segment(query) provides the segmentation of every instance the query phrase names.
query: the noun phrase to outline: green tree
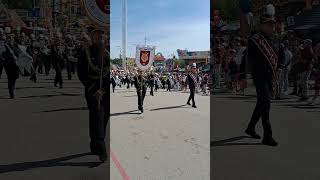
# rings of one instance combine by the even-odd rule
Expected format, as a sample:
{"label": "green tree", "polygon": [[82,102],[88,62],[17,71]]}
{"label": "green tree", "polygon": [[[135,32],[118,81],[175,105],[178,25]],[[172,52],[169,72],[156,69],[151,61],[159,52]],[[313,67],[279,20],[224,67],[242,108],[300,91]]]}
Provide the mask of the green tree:
{"label": "green tree", "polygon": [[33,0],[2,0],[3,4],[7,4],[9,9],[31,9],[33,5]]}
{"label": "green tree", "polygon": [[214,6],[213,4],[213,9],[219,10],[220,14],[224,21],[230,21],[238,19],[239,15],[238,16],[239,10],[239,1],[237,0],[216,0]]}
{"label": "green tree", "polygon": [[115,59],[111,59],[111,63],[117,65],[121,65],[122,63],[122,59],[116,58]]}

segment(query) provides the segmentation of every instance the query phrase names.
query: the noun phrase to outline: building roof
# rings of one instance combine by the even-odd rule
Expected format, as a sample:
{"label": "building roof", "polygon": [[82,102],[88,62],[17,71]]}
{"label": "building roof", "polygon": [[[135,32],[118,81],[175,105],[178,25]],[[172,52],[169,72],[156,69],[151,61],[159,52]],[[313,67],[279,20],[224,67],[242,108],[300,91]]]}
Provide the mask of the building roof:
{"label": "building roof", "polygon": [[210,57],[210,51],[194,51],[182,50],[178,49],[177,52],[180,59],[206,59]]}

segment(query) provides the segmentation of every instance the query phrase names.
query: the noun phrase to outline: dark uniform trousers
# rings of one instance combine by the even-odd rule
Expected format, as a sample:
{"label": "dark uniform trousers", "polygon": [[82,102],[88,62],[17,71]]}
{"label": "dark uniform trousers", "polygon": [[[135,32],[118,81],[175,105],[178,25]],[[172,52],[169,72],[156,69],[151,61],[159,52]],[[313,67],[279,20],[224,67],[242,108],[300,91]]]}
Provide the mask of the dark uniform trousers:
{"label": "dark uniform trousers", "polygon": [[16,82],[16,78],[8,78],[8,86],[10,97],[13,98],[14,96],[14,91]]}
{"label": "dark uniform trousers", "polygon": [[71,80],[72,78],[72,74],[75,74],[75,69],[76,67],[75,62],[67,61],[67,67],[68,79]]}
{"label": "dark uniform trousers", "polygon": [[143,89],[137,90],[138,101],[138,105],[140,109],[141,108],[143,107],[143,103],[145,98],[146,92],[146,88],[141,88]]}
{"label": "dark uniform trousers", "polygon": [[150,95],[153,96],[154,96],[153,90],[154,86],[154,84],[152,83],[150,83]]}
{"label": "dark uniform trousers", "polygon": [[54,56],[52,57],[56,59],[53,59],[53,63],[56,74],[55,73],[55,78],[54,82],[55,86],[59,83],[60,87],[63,85],[62,70],[61,59],[58,57],[57,57]]}
{"label": "dark uniform trousers", "polygon": [[100,110],[98,107],[98,101],[96,97],[91,94],[90,95],[87,89],[85,91],[85,95],[89,112],[89,133],[91,141],[90,144],[90,148],[92,152],[99,155],[103,155],[107,153],[106,144],[105,145],[106,130],[107,124],[109,119],[108,114],[110,114],[110,108],[108,107],[109,101],[108,103],[108,99],[109,98],[105,97],[110,95],[106,93],[102,98],[101,102],[100,103]]}
{"label": "dark uniform trousers", "polygon": [[189,98],[187,102],[188,102],[189,104],[191,99],[194,106],[195,104],[195,99],[194,101],[195,91],[195,87],[191,88],[190,89],[190,93]]}
{"label": "dark uniform trousers", "polygon": [[264,131],[264,136],[265,138],[272,137],[272,131],[270,122],[269,118],[269,114],[271,105],[271,100],[272,86],[272,82],[260,82],[256,84],[257,101],[256,106],[252,115],[250,122],[249,121],[248,129],[253,130],[255,129],[255,127],[261,117]]}
{"label": "dark uniform trousers", "polygon": [[0,78],[1,78],[3,70],[3,63],[1,58],[0,60]]}

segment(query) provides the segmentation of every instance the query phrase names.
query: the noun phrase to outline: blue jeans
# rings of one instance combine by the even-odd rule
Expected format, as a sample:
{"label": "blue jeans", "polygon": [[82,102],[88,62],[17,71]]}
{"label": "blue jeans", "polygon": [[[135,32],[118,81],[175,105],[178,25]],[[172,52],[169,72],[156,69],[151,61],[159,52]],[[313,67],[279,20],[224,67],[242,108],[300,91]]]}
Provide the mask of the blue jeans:
{"label": "blue jeans", "polygon": [[288,79],[289,69],[283,69],[280,82],[280,88],[281,92],[287,92],[288,88]]}

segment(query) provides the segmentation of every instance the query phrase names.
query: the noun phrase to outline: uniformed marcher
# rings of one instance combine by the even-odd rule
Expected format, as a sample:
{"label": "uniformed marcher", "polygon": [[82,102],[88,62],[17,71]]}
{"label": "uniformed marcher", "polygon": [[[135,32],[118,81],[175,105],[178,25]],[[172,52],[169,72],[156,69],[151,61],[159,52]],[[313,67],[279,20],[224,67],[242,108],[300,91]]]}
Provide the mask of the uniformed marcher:
{"label": "uniformed marcher", "polygon": [[4,68],[6,72],[8,81],[8,86],[10,97],[10,99],[13,99],[15,96],[14,91],[16,80],[18,79],[20,71],[16,63],[17,57],[13,49],[14,49],[13,39],[10,39],[5,45],[5,53],[4,51],[2,55],[3,57],[3,62]]}
{"label": "uniformed marcher", "polygon": [[153,96],[154,96],[153,90],[155,83],[154,84],[155,78],[153,72],[151,72],[149,76],[149,80],[148,78],[150,89],[150,95]]}
{"label": "uniformed marcher", "polygon": [[116,82],[116,76],[115,72],[113,72],[111,77],[111,81],[113,93],[115,92]]}
{"label": "uniformed marcher", "polygon": [[196,106],[194,98],[197,85],[198,82],[197,77],[197,73],[196,75],[197,70],[196,63],[193,63],[191,68],[191,72],[189,73],[187,77],[187,81],[189,85],[190,93],[187,103],[189,105],[191,105],[190,102],[192,99],[192,107],[197,108],[197,106]]}
{"label": "uniformed marcher", "polygon": [[59,87],[62,88],[63,84],[62,72],[62,68],[64,63],[62,56],[59,52],[57,48],[60,48],[58,47],[59,43],[57,38],[52,40],[51,49],[51,62],[56,73],[55,75],[54,84],[54,85],[56,88],[58,83],[59,85]]}
{"label": "uniformed marcher", "polygon": [[110,90],[109,85],[110,85],[109,58],[110,58],[107,52],[105,35],[103,35],[103,32],[98,30],[93,30],[92,28],[88,31],[90,32],[92,44],[89,47],[88,42],[83,43],[83,48],[79,57],[78,65],[77,69],[78,77],[85,87],[85,95],[89,111],[89,131],[91,140],[90,145],[91,152],[99,157],[100,161],[105,162],[107,159],[107,150],[105,142],[106,130],[107,124],[109,120],[110,116],[109,97]]}
{"label": "uniformed marcher", "polygon": [[147,81],[145,77],[143,76],[143,72],[142,70],[138,70],[138,75],[134,77],[134,84],[137,92],[138,100],[138,108],[141,112],[142,114],[144,110],[143,109],[143,104],[146,93],[147,88],[146,85],[146,81]]}
{"label": "uniformed marcher", "polygon": [[277,53],[273,44],[272,37],[274,33],[275,29],[275,24],[276,22],[274,17],[275,11],[273,5],[267,5],[266,10],[260,18],[260,32],[257,33],[250,37],[248,44],[248,58],[251,69],[252,78],[256,88],[257,96],[257,103],[245,133],[256,139],[262,138],[256,133],[255,129],[256,125],[260,118],[262,119],[262,123],[264,131],[264,136],[262,142],[263,144],[272,146],[276,146],[279,144],[273,139],[271,126],[269,118],[269,114],[271,105],[271,95],[273,92],[274,86],[274,81],[277,79],[281,72],[281,66],[278,61]]}
{"label": "uniformed marcher", "polygon": [[4,65],[3,64],[4,60],[3,59],[2,53],[6,50],[5,45],[6,36],[5,35],[2,28],[1,30],[0,28],[0,80],[2,75]]}

